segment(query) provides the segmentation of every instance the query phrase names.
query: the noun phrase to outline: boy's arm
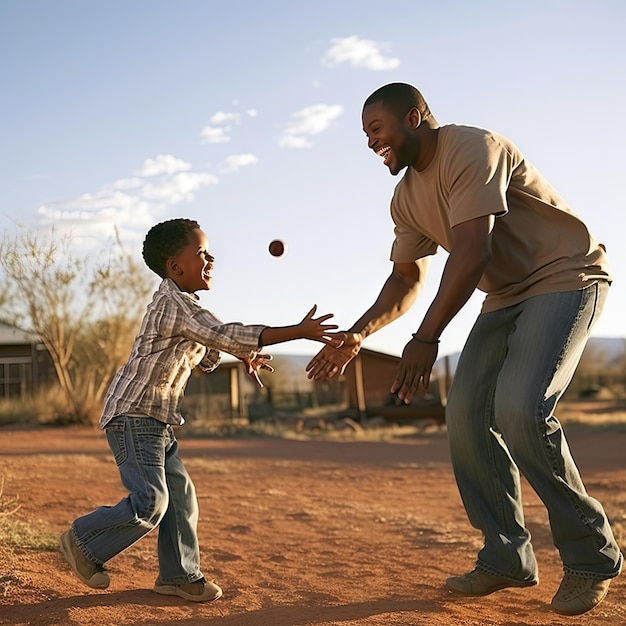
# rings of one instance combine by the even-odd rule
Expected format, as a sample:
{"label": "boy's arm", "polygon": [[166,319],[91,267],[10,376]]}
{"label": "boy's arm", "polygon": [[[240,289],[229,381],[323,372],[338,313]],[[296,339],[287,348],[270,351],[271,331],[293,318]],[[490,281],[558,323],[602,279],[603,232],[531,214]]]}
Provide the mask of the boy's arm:
{"label": "boy's arm", "polygon": [[206,309],[200,309],[189,319],[183,331],[184,336],[189,339],[205,345],[209,351],[220,352],[225,352],[239,358],[254,358],[260,347],[259,341],[262,331],[267,327],[263,325],[245,325],[238,322],[224,323],[212,313]]}
{"label": "boy's arm", "polygon": [[182,331],[185,337],[202,344],[211,349],[226,352],[238,358],[254,359],[262,346],[275,344],[298,339],[308,339],[317,341],[337,347],[342,343],[344,335],[330,332],[337,329],[337,325],[323,323],[330,318],[332,314],[323,315],[317,318],[314,317],[317,307],[313,306],[299,324],[281,327],[271,327],[264,325],[245,325],[238,322],[224,323],[206,309],[199,309],[188,321]]}

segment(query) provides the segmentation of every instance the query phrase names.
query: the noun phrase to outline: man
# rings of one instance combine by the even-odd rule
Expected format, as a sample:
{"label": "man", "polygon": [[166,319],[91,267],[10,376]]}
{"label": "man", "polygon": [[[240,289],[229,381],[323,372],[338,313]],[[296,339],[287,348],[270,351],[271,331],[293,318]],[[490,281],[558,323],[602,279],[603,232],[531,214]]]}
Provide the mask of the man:
{"label": "man", "polygon": [[611,280],[605,249],[511,141],[489,130],[453,125],[439,126],[420,92],[409,84],[395,83],[378,88],[364,103],[362,118],[369,145],[394,176],[407,169],[395,190],[390,208],[396,232],[391,252],[393,269],[375,302],[348,331],[348,339],[341,348],[324,347],[307,365],[309,377],[318,380],[342,373],[367,336],[397,319],[412,306],[427,276],[427,258],[441,246],[449,253],[436,295],[411,340],[405,345],[391,391],[408,405],[415,394],[427,388],[441,333],[477,288],[486,293],[483,307],[462,351],[445,411],[454,473],[471,524],[482,531],[485,540],[473,571],[447,579],[448,589],[464,595],[483,596],[507,587],[527,587],[538,583],[538,568],[524,521],[519,474],[524,475],[548,508],[553,538],[564,565],[564,578],[550,605],[558,614],[575,615],[589,611],[605,597],[612,577],[619,575],[623,559],[601,505],[587,494],[553,409],[570,381],[592,327],[602,309]]}

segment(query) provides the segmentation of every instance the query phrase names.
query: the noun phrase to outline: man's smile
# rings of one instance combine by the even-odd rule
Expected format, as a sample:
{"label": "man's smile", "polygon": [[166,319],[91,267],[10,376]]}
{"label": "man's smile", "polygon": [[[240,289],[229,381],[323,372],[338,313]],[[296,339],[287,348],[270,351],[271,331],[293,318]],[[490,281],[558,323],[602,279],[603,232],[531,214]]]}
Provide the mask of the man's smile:
{"label": "man's smile", "polygon": [[384,164],[386,165],[391,152],[391,148],[389,145],[385,145],[375,150],[376,154],[384,159]]}

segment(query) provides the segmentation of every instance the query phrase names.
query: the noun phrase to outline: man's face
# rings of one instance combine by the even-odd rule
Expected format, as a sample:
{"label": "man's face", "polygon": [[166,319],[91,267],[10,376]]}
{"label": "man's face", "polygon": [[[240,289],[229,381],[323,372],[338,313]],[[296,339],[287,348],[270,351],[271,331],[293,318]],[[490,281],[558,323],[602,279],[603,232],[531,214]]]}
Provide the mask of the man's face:
{"label": "man's face", "polygon": [[208,253],[208,240],[206,234],[200,229],[195,229],[188,234],[188,244],[174,259],[179,271],[173,278],[181,290],[188,292],[194,292],[200,290],[206,290],[210,289],[212,278],[210,274],[213,267],[214,258]]}
{"label": "man's face", "polygon": [[368,139],[368,147],[384,159],[383,163],[387,166],[390,172],[394,176],[415,161],[417,154],[415,142],[412,141],[412,136],[406,115],[404,120],[399,119],[385,108],[381,101],[376,101],[364,107],[362,115],[363,129]]}

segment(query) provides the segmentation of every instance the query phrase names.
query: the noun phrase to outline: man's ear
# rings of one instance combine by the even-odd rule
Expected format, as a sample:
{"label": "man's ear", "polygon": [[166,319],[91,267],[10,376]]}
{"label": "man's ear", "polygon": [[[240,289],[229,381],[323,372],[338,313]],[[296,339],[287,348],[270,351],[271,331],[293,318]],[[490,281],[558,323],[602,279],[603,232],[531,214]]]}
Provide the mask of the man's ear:
{"label": "man's ear", "polygon": [[166,268],[168,275],[178,276],[182,275],[183,271],[180,265],[179,265],[174,257],[169,257],[166,262]]}
{"label": "man's ear", "polygon": [[407,114],[407,120],[410,128],[413,130],[417,129],[421,123],[422,117],[420,111],[414,106]]}

